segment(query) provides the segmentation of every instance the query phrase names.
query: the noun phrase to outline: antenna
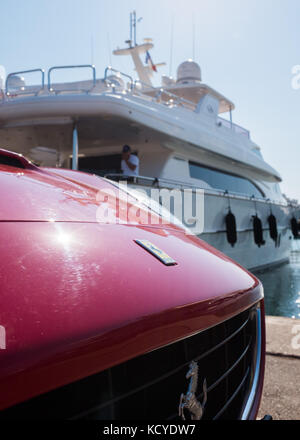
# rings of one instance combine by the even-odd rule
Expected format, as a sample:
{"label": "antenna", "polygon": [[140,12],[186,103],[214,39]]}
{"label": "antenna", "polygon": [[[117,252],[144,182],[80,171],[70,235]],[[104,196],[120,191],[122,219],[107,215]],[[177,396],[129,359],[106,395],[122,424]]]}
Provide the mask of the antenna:
{"label": "antenna", "polygon": [[[137,44],[137,23],[141,22],[143,18],[141,17],[137,19],[136,12],[134,11],[130,13],[130,37],[131,39],[124,42],[130,46],[122,49],[118,48],[112,52],[115,55],[130,55],[132,59],[139,78],[141,82],[151,86],[151,77],[154,70],[156,73],[156,67],[165,64],[154,64],[151,59],[149,52],[149,50],[153,48],[152,39],[145,39],[142,44]],[[146,54],[147,65],[144,64],[141,58],[142,54]]]}
{"label": "antenna", "polygon": [[192,30],[193,34],[192,38],[193,36],[192,52],[192,56],[194,62],[195,60],[195,14],[193,14],[193,28]]}
{"label": "antenna", "polygon": [[130,37],[129,41],[126,42],[129,43],[130,47],[132,46],[133,32],[133,13],[130,13]]}
{"label": "antenna", "polygon": [[107,36],[108,47],[109,55],[109,65],[112,66],[111,51],[110,36],[109,32],[108,31]]}
{"label": "antenna", "polygon": [[129,43],[130,47],[132,47],[132,41],[134,44],[134,46],[137,46],[137,31],[136,33],[137,27],[137,23],[139,23],[141,22],[143,18],[141,16],[138,20],[136,17],[136,12],[134,9],[134,11],[130,13],[130,40],[127,40],[126,43]]}
{"label": "antenna", "polygon": [[170,60],[169,75],[170,77],[172,76],[172,72],[173,54],[173,48],[174,30],[174,15],[173,13],[171,24],[171,31],[170,48]]}
{"label": "antenna", "polygon": [[136,11],[134,11],[133,14],[133,24],[134,40],[134,46],[138,45],[137,44],[136,33]]}
{"label": "antenna", "polygon": [[94,41],[93,34],[91,34],[91,64],[94,65]]}

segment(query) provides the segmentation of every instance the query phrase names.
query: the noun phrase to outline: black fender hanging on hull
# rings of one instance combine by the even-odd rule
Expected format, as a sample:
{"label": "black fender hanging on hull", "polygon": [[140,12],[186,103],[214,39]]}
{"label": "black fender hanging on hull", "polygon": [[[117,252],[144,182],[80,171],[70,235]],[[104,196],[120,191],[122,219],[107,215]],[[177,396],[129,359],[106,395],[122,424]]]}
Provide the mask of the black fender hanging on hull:
{"label": "black fender hanging on hull", "polygon": [[295,239],[299,239],[300,238],[299,231],[299,224],[296,218],[295,217],[294,215],[291,220],[291,228],[293,235],[293,236]]}
{"label": "black fender hanging on hull", "polygon": [[253,224],[254,240],[255,242],[258,246],[259,247],[265,244],[265,240],[263,238],[263,231],[262,222],[260,218],[257,215],[253,216]]}
{"label": "black fender hanging on hull", "polygon": [[226,228],[227,239],[229,243],[230,243],[233,248],[237,241],[237,236],[236,219],[234,214],[233,214],[230,209],[229,212],[226,216],[225,218]]}
{"label": "black fender hanging on hull", "polygon": [[269,218],[268,216],[268,220],[270,236],[277,244],[278,234],[277,221],[276,217],[272,214],[270,214]]}

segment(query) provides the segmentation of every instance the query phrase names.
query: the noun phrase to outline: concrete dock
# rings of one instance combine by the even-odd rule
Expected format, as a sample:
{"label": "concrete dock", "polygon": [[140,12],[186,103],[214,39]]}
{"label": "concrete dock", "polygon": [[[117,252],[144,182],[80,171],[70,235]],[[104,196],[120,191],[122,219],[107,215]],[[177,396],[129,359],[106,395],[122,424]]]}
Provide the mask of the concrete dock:
{"label": "concrete dock", "polygon": [[266,316],[266,368],[263,394],[258,417],[260,419],[267,414],[271,414],[274,420],[300,420],[300,320],[281,317]]}

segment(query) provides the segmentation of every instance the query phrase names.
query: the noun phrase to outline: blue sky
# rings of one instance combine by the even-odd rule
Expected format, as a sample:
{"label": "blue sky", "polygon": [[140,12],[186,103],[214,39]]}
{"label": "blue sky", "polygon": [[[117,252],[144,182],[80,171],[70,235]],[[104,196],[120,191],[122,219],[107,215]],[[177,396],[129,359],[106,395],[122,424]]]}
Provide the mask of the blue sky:
{"label": "blue sky", "polygon": [[138,42],[145,37],[153,38],[155,46],[151,53],[154,62],[166,61],[167,65],[156,74],[155,83],[159,84],[161,74],[170,74],[171,31],[173,22],[173,53],[171,71],[175,77],[177,65],[195,54],[195,60],[201,65],[203,81],[221,92],[237,105],[233,115],[234,121],[250,130],[252,138],[261,147],[265,159],[282,174],[282,190],[290,197],[300,198],[300,91],[292,88],[292,67],[300,63],[300,4],[299,0],[119,0],[110,1],[100,0],[15,0],[15,2],[0,2],[1,19],[0,38],[0,62],[8,72],[40,67],[47,69],[53,65],[94,63],[99,77],[103,76],[104,68],[110,64],[123,71],[133,73],[130,59],[114,56],[109,53],[118,46],[122,48],[129,35],[129,12],[136,8],[138,17],[144,17],[138,27]]}

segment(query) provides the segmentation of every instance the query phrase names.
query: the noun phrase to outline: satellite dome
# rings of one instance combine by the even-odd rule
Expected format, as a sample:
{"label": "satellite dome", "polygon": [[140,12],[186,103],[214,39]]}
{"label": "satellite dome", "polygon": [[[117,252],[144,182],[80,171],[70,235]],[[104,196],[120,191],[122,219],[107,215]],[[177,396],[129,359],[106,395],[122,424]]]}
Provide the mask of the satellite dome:
{"label": "satellite dome", "polygon": [[121,88],[124,89],[125,87],[124,81],[123,80],[120,75],[121,74],[117,74],[113,75],[110,75],[106,77],[107,83],[111,86],[113,86],[117,88]]}
{"label": "satellite dome", "polygon": [[177,70],[177,83],[194,82],[201,82],[201,70],[199,65],[195,62],[191,60],[189,60],[180,64]]}
{"label": "satellite dome", "polygon": [[8,84],[9,87],[15,89],[23,89],[25,86],[25,81],[23,77],[15,75],[9,77]]}

